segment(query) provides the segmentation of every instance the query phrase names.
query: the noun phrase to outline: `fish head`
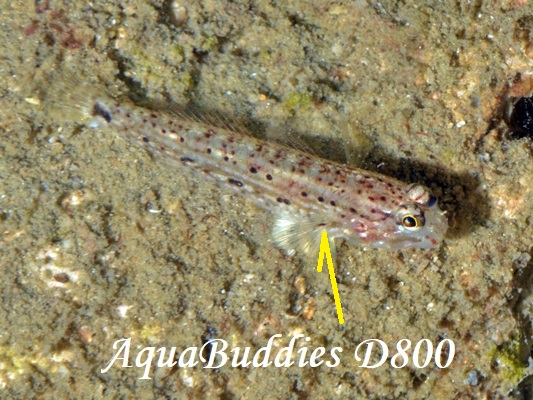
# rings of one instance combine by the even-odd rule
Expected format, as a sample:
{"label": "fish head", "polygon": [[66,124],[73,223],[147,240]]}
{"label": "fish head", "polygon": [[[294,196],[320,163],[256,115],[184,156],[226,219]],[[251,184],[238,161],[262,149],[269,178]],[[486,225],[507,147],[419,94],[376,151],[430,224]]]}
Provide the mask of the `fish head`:
{"label": "fish head", "polygon": [[344,236],[347,240],[364,247],[381,248],[388,250],[396,250],[414,248],[429,249],[437,246],[443,239],[448,227],[448,222],[444,211],[439,208],[437,198],[425,187],[419,184],[413,184],[404,186],[401,195],[396,198],[400,200],[383,213],[380,219],[362,222],[354,220],[355,225],[351,227],[358,235],[348,234]]}
{"label": "fish head", "polygon": [[395,250],[409,248],[416,248],[427,249],[435,247],[443,240],[448,227],[448,222],[444,211],[439,208],[437,199],[425,186],[418,184],[411,184],[404,188],[404,200],[396,209],[392,211],[389,217],[389,221],[390,229],[384,235],[381,247],[391,250]]}

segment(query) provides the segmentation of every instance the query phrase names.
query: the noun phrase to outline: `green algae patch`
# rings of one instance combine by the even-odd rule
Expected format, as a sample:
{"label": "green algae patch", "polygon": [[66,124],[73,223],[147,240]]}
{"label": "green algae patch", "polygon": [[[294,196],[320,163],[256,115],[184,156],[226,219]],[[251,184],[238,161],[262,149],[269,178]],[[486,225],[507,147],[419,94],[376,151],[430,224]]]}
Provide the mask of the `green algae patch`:
{"label": "green algae patch", "polygon": [[504,378],[510,381],[514,384],[516,384],[525,377],[527,369],[526,366],[520,357],[520,342],[517,340],[513,340],[506,343],[500,348],[495,348],[491,353],[491,359],[499,363],[499,366]]}
{"label": "green algae patch", "polygon": [[311,98],[309,94],[303,93],[293,93],[287,97],[283,103],[284,108],[286,108],[289,112],[294,113],[298,109],[304,108],[308,107],[311,103]]}

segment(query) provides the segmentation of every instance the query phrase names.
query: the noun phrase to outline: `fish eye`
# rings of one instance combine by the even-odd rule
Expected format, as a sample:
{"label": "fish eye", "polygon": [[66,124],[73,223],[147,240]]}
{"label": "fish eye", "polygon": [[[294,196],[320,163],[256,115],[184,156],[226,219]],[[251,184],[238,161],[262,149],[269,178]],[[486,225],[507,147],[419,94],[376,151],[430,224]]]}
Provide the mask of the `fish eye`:
{"label": "fish eye", "polygon": [[400,207],[396,213],[396,223],[403,228],[409,231],[416,231],[425,226],[425,217],[424,213],[420,207],[416,204],[408,204],[400,206]]}
{"label": "fish eye", "polygon": [[407,229],[412,230],[413,230],[417,229],[421,227],[421,222],[416,216],[412,215],[407,215],[402,218],[402,226]]}
{"label": "fish eye", "polygon": [[430,207],[434,206],[437,202],[437,198],[433,195],[431,193],[425,186],[418,184],[412,184],[407,187],[407,197],[412,201],[416,203],[426,207]]}

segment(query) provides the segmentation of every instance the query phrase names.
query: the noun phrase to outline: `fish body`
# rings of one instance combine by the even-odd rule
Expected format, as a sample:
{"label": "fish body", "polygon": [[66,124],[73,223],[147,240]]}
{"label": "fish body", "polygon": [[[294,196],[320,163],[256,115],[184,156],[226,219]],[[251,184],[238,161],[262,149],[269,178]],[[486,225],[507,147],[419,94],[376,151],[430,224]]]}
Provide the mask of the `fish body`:
{"label": "fish body", "polygon": [[227,127],[221,127],[184,113],[160,112],[137,106],[128,101],[120,102],[108,97],[99,95],[87,88],[80,91],[82,85],[76,84],[75,102],[60,100],[64,105],[82,111],[84,117],[90,117],[92,126],[112,128],[126,139],[137,143],[158,158],[165,159],[176,168],[187,168],[215,181],[222,187],[240,194],[274,213],[275,219],[272,235],[275,243],[289,254],[300,252],[302,256],[318,253],[321,234],[325,229],[331,239],[342,238],[356,245],[391,250],[407,248],[433,248],[441,242],[447,229],[447,219],[438,206],[436,198],[422,185],[405,183],[386,176],[326,160],[276,143],[267,142]]}

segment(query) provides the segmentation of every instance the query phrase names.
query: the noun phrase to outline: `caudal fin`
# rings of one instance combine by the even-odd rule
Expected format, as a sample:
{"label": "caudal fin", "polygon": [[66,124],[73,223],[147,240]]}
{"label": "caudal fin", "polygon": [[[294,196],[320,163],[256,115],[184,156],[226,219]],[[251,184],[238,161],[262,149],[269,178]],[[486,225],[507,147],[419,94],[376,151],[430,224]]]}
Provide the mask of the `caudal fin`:
{"label": "caudal fin", "polygon": [[55,71],[40,74],[35,80],[34,85],[35,95],[39,100],[40,104],[50,113],[63,120],[75,121],[79,121],[94,117],[94,107],[98,99],[103,97],[107,97],[104,90],[98,85],[91,84],[88,79],[84,79],[82,75],[66,69],[60,69]]}

